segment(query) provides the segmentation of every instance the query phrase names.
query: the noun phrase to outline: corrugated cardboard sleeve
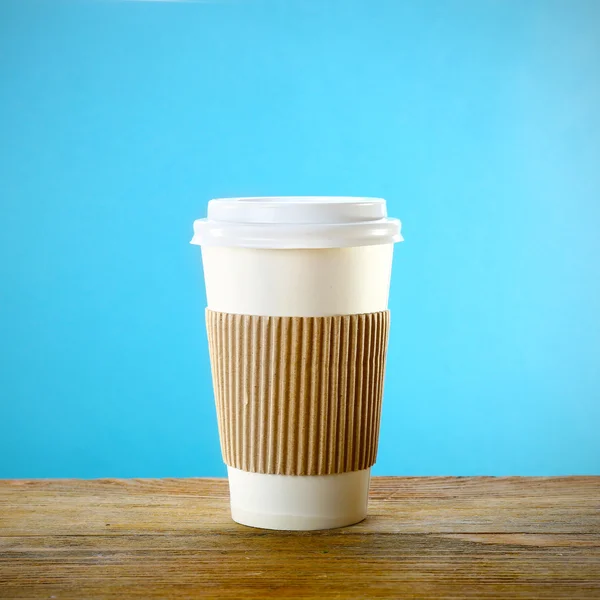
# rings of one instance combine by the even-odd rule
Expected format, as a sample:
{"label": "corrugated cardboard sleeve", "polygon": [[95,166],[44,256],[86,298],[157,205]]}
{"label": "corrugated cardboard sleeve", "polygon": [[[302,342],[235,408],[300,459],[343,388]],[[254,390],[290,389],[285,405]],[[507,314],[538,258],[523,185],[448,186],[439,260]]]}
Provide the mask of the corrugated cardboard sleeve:
{"label": "corrugated cardboard sleeve", "polygon": [[293,475],[311,475],[332,474],[365,469],[374,464],[377,450],[385,364],[389,326],[389,311],[365,314],[324,317],[277,317],[242,315],[216,312],[207,309],[206,316],[212,371],[223,457],[226,464],[250,472]]}

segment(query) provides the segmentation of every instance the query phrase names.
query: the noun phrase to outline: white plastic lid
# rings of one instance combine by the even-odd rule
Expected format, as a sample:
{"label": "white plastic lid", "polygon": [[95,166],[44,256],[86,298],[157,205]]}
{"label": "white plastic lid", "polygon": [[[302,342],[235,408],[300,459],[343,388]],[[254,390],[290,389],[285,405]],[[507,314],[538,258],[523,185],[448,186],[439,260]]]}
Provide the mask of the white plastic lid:
{"label": "white plastic lid", "polygon": [[398,219],[388,218],[385,200],[377,198],[343,197],[258,197],[246,198],[214,199],[208,203],[207,219],[199,219],[194,222],[194,236],[190,243],[198,245],[280,249],[348,247],[394,243],[403,240],[400,232],[401,223]]}

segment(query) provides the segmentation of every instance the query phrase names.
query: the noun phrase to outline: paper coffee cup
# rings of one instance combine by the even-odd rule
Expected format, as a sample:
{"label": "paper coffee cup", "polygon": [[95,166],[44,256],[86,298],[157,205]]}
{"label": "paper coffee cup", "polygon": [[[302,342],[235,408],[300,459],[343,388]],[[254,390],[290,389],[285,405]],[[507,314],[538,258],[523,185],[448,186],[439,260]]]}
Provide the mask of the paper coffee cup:
{"label": "paper coffee cup", "polygon": [[206,318],[222,454],[228,468],[232,516],[240,524],[271,529],[302,530],[322,529],[353,524],[366,517],[370,470],[376,459],[389,323],[388,298],[394,242],[401,241],[399,220],[388,218],[384,199],[323,197],[227,198],[209,201],[207,218],[195,221],[193,244],[201,245],[207,296]]}

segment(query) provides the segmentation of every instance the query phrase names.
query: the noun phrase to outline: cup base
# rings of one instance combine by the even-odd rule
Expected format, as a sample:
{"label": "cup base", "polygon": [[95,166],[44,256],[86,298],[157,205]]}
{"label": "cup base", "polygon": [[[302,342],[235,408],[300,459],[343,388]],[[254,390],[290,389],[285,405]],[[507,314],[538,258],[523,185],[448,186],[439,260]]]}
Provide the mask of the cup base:
{"label": "cup base", "polygon": [[367,509],[370,469],[332,475],[296,476],[264,474],[247,472],[228,466],[232,519],[238,523],[248,526],[266,529],[281,530],[317,530],[348,526],[362,521],[367,515]]}
{"label": "cup base", "polygon": [[237,523],[246,526],[263,529],[295,531],[305,531],[322,530],[343,527],[355,524],[362,521],[366,518],[366,513],[353,518],[343,517],[327,519],[322,517],[311,517],[288,515],[275,515],[269,514],[248,512],[232,506],[231,509],[232,519]]}

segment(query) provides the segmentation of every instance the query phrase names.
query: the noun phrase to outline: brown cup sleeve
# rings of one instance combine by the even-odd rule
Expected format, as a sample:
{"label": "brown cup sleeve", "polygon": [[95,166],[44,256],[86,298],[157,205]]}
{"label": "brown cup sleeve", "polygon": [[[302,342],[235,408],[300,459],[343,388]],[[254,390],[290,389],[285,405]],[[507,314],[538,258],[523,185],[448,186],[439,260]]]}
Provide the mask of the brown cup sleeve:
{"label": "brown cup sleeve", "polygon": [[366,469],[374,464],[376,458],[390,317],[389,311],[364,314],[323,317],[278,317],[242,315],[206,310],[206,318],[214,389],[223,459],[227,465],[250,472],[292,475],[326,475]]}

